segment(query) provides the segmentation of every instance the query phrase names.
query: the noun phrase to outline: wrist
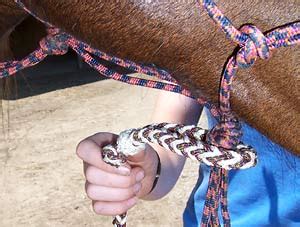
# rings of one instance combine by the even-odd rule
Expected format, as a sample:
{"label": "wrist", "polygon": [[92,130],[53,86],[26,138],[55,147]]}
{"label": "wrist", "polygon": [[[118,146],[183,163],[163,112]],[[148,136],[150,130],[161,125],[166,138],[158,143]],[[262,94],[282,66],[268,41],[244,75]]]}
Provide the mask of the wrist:
{"label": "wrist", "polygon": [[161,172],[161,160],[159,154],[152,146],[148,145],[147,146],[148,150],[149,148],[149,152],[152,157],[151,159],[153,160],[150,165],[151,165],[151,170],[149,175],[150,175],[146,182],[144,182],[147,193],[143,194],[145,195],[141,197],[141,199],[146,200],[154,200],[159,199],[155,195],[158,189],[158,183],[160,178]]}
{"label": "wrist", "polygon": [[155,177],[152,187],[149,193],[147,194],[150,194],[155,188],[158,182],[161,172],[161,163],[159,155],[157,152],[155,152],[157,157],[157,165]]}

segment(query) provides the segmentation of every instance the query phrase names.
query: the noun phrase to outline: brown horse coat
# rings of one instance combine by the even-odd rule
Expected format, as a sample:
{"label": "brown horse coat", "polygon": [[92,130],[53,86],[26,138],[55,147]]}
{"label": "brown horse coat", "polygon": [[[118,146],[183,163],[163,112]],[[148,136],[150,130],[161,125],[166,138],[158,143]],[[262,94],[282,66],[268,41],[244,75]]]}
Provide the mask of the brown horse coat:
{"label": "brown horse coat", "polygon": [[[190,89],[196,94],[204,94],[217,103],[220,76],[225,62],[236,46],[227,39],[195,1],[128,1],[64,0],[42,0],[40,1],[25,1],[30,8],[43,18],[96,48],[117,56],[144,63],[153,63],[158,66],[167,69],[181,84]],[[300,136],[299,74],[300,70],[299,57],[299,47],[290,47],[273,52],[271,60],[265,61],[259,59],[252,68],[247,70],[239,70],[237,77],[234,82],[232,99],[233,109],[238,115],[271,139],[294,152],[300,155],[298,134]],[[258,0],[246,1],[218,1],[221,10],[232,20],[236,27],[246,23],[253,23],[263,31],[267,31],[278,26],[299,20],[299,14],[300,2],[296,0],[282,1],[277,0],[263,1]],[[5,3],[13,7],[11,1],[0,0],[0,12],[9,14],[10,23],[6,22],[0,26],[0,35],[3,34],[25,16],[16,8],[10,13],[5,12]]]}

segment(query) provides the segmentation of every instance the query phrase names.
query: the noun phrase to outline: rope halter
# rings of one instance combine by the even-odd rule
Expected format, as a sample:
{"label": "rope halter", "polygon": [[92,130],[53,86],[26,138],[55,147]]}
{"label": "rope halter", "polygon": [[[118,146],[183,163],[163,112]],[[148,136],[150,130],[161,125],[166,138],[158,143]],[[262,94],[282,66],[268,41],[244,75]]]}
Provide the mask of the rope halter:
{"label": "rope halter", "polygon": [[[241,141],[241,126],[238,120],[232,113],[230,102],[231,85],[239,67],[246,68],[254,64],[258,57],[265,59],[269,58],[271,49],[288,46],[300,43],[300,22],[296,22],[283,27],[279,27],[264,35],[260,30],[253,25],[243,25],[239,31],[218,8],[213,0],[198,0],[199,4],[204,8],[212,19],[224,32],[228,38],[238,44],[240,48],[237,53],[230,58],[223,73],[219,93],[219,109],[203,97],[197,98],[198,102],[208,108],[212,114],[219,122],[212,130],[208,131],[195,126],[188,126],[164,123],[151,125],[139,129],[127,130],[121,133],[116,145],[110,145],[104,148],[103,155],[103,160],[117,167],[125,163],[127,156],[144,149],[145,143],[155,143],[178,154],[191,158],[212,166],[202,219],[201,226],[220,226],[218,209],[220,205],[224,226],[230,226],[230,219],[227,201],[228,177],[228,169],[244,169],[255,165],[257,161],[255,152],[250,146],[244,145]],[[48,55],[63,55],[71,48],[88,64],[101,74],[109,78],[130,84],[163,90],[181,94],[195,99],[191,92],[180,86],[174,78],[167,72],[161,69],[139,65],[131,61],[118,58],[100,51],[66,33],[62,32],[51,24],[43,20],[32,12],[19,0],[14,0],[20,7],[43,23],[48,26],[48,36],[40,41],[40,48],[19,61],[11,61],[0,63],[0,78],[7,77],[23,69],[34,65],[41,61]],[[99,62],[97,58],[112,62],[122,67],[160,79],[165,81],[158,81],[133,77],[125,74],[120,74],[106,67]],[[126,213],[115,217],[113,224],[117,227],[126,227]]]}

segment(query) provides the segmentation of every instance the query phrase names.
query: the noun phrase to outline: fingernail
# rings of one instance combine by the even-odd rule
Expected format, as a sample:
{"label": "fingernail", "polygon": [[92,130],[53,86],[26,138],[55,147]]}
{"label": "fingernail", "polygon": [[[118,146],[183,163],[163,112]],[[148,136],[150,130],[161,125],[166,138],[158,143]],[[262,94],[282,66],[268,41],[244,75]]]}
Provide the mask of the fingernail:
{"label": "fingernail", "polygon": [[128,176],[130,175],[130,171],[129,168],[128,168],[124,166],[120,166],[118,169],[118,171],[121,175]]}
{"label": "fingernail", "polygon": [[134,185],[133,190],[136,195],[140,190],[141,189],[141,185],[142,184],[138,183]]}
{"label": "fingernail", "polygon": [[144,178],[144,171],[141,171],[137,173],[136,177],[136,181],[139,182]]}

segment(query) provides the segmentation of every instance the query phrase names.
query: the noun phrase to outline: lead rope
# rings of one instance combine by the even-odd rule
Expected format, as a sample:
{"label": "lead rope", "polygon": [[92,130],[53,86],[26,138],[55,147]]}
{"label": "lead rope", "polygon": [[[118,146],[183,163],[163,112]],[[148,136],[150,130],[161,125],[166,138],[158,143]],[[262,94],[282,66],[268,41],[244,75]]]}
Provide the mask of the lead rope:
{"label": "lead rope", "polygon": [[[121,132],[115,145],[109,145],[104,147],[102,152],[103,158],[105,162],[117,167],[124,165],[128,156],[137,154],[139,152],[145,150],[145,144],[150,143],[156,144],[179,155],[195,160],[217,169],[223,173],[223,170],[238,169],[244,169],[249,168],[255,165],[257,159],[255,151],[249,146],[239,143],[235,149],[225,149],[211,144],[206,141],[206,137],[209,131],[196,126],[189,126],[178,124],[161,123],[159,124],[153,124],[137,129],[132,129]],[[113,222],[116,227],[123,226],[126,222],[127,217],[125,213],[116,217]],[[218,190],[225,187],[225,185],[219,185]],[[226,209],[226,203],[222,202]],[[215,182],[219,180],[214,177]],[[225,182],[225,177],[221,182]],[[225,193],[222,198],[226,198]],[[213,197],[210,200],[214,199],[213,195],[209,195]],[[226,188],[223,192],[226,192]]]}
{"label": "lead rope", "polygon": [[[126,162],[126,157],[143,148],[143,144],[149,142],[158,144],[169,150],[212,166],[207,194],[202,217],[201,226],[219,226],[218,208],[220,203],[224,226],[230,226],[230,220],[227,203],[228,170],[248,168],[256,164],[256,152],[249,146],[245,145],[240,141],[241,133],[241,126],[238,120],[232,113],[230,105],[230,97],[231,85],[238,68],[245,68],[253,65],[257,57],[267,59],[271,50],[276,48],[288,46],[300,43],[300,22],[277,28],[265,34],[253,25],[244,25],[239,31],[235,28],[228,18],[223,15],[212,0],[205,0],[199,1],[208,14],[225,33],[227,37],[237,43],[240,47],[239,51],[230,58],[225,68],[220,85],[219,102],[219,108],[209,102],[203,97],[197,98],[193,96],[191,92],[178,85],[169,73],[160,69],[139,65],[130,61],[111,56],[93,48],[87,44],[56,28],[48,22],[42,20],[29,10],[25,6],[20,0],[14,0],[26,11],[48,26],[48,36],[40,41],[40,48],[22,60],[0,63],[0,78],[7,77],[27,67],[33,66],[41,61],[48,55],[64,55],[70,47],[88,64],[101,74],[109,78],[134,85],[149,87],[178,93],[196,99],[202,105],[206,106],[219,123],[209,132],[195,126],[188,126],[169,124],[150,125],[140,129],[134,129],[125,131],[120,134],[117,144],[104,148],[103,159],[107,162],[117,167]],[[112,62],[122,67],[160,79],[166,82],[138,78],[121,74],[107,68],[98,61],[96,57]],[[118,215],[114,220],[114,225],[118,227],[125,227],[127,215]]]}

